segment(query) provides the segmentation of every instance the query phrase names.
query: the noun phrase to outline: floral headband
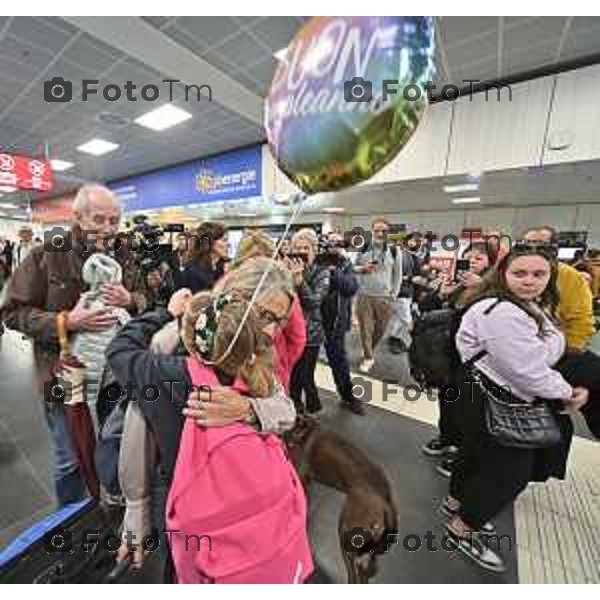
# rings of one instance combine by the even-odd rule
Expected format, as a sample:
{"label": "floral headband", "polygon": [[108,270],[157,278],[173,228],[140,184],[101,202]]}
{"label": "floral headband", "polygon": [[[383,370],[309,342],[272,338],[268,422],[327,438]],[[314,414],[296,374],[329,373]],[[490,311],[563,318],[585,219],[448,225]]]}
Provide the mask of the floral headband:
{"label": "floral headband", "polygon": [[195,343],[201,357],[206,360],[210,360],[213,352],[216,333],[220,316],[226,306],[232,302],[233,298],[232,294],[225,294],[217,297],[212,304],[209,305],[201,311],[196,321],[194,330],[195,334]]}

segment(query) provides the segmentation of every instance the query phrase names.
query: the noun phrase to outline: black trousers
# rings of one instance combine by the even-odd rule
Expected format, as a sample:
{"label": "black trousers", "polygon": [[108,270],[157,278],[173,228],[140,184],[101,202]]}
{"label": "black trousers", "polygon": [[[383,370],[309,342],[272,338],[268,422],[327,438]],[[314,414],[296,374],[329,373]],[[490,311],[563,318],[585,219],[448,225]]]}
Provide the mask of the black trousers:
{"label": "black trousers", "polygon": [[354,397],[352,391],[352,384],[349,363],[345,346],[345,334],[333,334],[326,335],[324,344],[328,361],[338,393],[341,399],[347,402],[354,402]]}
{"label": "black trousers", "polygon": [[563,441],[555,447],[544,449],[526,449],[501,446],[487,433],[484,418],[484,399],[476,386],[471,386],[466,375],[460,389],[460,395],[454,408],[460,419],[462,441],[450,481],[450,494],[461,502],[460,517],[476,530],[513,502],[531,481],[544,481],[551,477],[564,478],[568,454],[573,432],[572,422],[568,416],[557,415],[557,420],[561,429]]}
{"label": "black trousers", "polygon": [[589,400],[581,411],[591,432],[596,438],[600,439],[600,356],[590,351],[586,351],[579,354],[565,354],[555,367],[572,386],[577,387],[586,387],[589,391]]}
{"label": "black trousers", "polygon": [[439,436],[441,441],[446,445],[452,445],[456,447],[460,447],[462,440],[462,434],[457,419],[457,414],[456,401],[451,398],[444,398],[443,387],[438,393],[439,417],[438,422]]}
{"label": "black trousers", "polygon": [[[290,383],[290,395],[296,407],[297,413],[312,412],[320,411],[321,405],[317,387],[315,383],[315,370],[320,346],[306,346],[302,355],[292,371]],[[304,395],[305,406],[303,402],[303,395]]]}

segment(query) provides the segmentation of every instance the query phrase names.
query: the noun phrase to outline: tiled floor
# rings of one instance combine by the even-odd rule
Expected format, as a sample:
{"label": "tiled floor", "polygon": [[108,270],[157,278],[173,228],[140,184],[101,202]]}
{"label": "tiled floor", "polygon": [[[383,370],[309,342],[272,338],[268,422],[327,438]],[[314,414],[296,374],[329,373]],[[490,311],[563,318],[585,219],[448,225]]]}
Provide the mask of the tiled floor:
{"label": "tiled floor", "polygon": [[[569,461],[569,469],[566,481],[552,481],[542,484],[531,484],[516,502],[514,506],[520,583],[600,583],[600,443],[575,435]],[[432,425],[437,423],[437,404],[424,394],[415,399],[416,394],[413,388],[390,384],[364,374],[358,374],[372,389],[371,405]],[[316,374],[319,387],[331,390],[335,389],[329,368],[321,363]],[[384,377],[389,381],[392,375],[388,372]],[[397,377],[395,381],[402,381],[402,377]],[[400,372],[407,373],[401,366]]]}

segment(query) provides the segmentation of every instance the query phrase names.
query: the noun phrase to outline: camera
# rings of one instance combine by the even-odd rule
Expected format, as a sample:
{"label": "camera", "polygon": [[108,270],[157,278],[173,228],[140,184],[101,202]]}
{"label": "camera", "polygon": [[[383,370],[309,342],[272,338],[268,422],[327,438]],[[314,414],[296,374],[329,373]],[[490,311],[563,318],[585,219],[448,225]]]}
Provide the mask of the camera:
{"label": "camera", "polygon": [[372,82],[361,77],[354,77],[351,79],[344,82],[344,98],[346,102],[371,102],[373,98],[372,86]]}
{"label": "camera", "polygon": [[340,253],[340,249],[344,249],[345,245],[343,241],[337,242],[332,242],[325,238],[323,239],[319,239],[317,255],[314,261],[319,265],[325,267],[336,267],[344,263],[346,259],[342,253]]}
{"label": "camera", "polygon": [[44,100],[48,103],[66,103],[71,102],[73,94],[73,86],[71,81],[68,81],[61,77],[55,77],[50,80],[44,82]]}
{"label": "camera", "polygon": [[344,233],[344,240],[345,248],[350,252],[352,251],[361,252],[365,251],[371,244],[371,231],[367,232],[361,227],[354,227],[352,230]]}
{"label": "camera", "polygon": [[344,549],[347,553],[365,553],[371,551],[373,544],[373,536],[371,532],[360,527],[356,527],[351,530],[343,533],[343,540],[342,544]]}
{"label": "camera", "polygon": [[50,381],[44,383],[44,397],[47,403],[63,404],[71,398],[72,388],[72,384],[60,377],[56,377]]}
{"label": "camera", "polygon": [[44,248],[46,252],[52,252],[56,253],[60,252],[64,253],[72,251],[72,233],[61,227],[53,227],[50,231],[44,232]]}
{"label": "camera", "polygon": [[44,535],[43,540],[43,547],[47,554],[60,553],[69,553],[73,551],[73,534],[69,531],[62,527],[57,527]]}
{"label": "camera", "polygon": [[354,397],[358,400],[362,402],[370,402],[372,398],[372,383],[365,381],[361,376],[356,376],[351,379],[352,387],[352,393]]}

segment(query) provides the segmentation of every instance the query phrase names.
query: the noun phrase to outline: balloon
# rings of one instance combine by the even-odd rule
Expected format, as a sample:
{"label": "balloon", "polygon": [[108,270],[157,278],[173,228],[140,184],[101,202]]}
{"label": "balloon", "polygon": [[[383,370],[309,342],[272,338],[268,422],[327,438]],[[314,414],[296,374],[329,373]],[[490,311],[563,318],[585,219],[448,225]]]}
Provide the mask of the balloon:
{"label": "balloon", "polygon": [[266,101],[265,124],[270,149],[279,167],[295,184],[308,193],[338,190],[368,179],[392,160],[406,143],[416,128],[427,103],[426,83],[433,79],[434,38],[432,17],[314,17],[300,29],[290,44],[276,72]]}

